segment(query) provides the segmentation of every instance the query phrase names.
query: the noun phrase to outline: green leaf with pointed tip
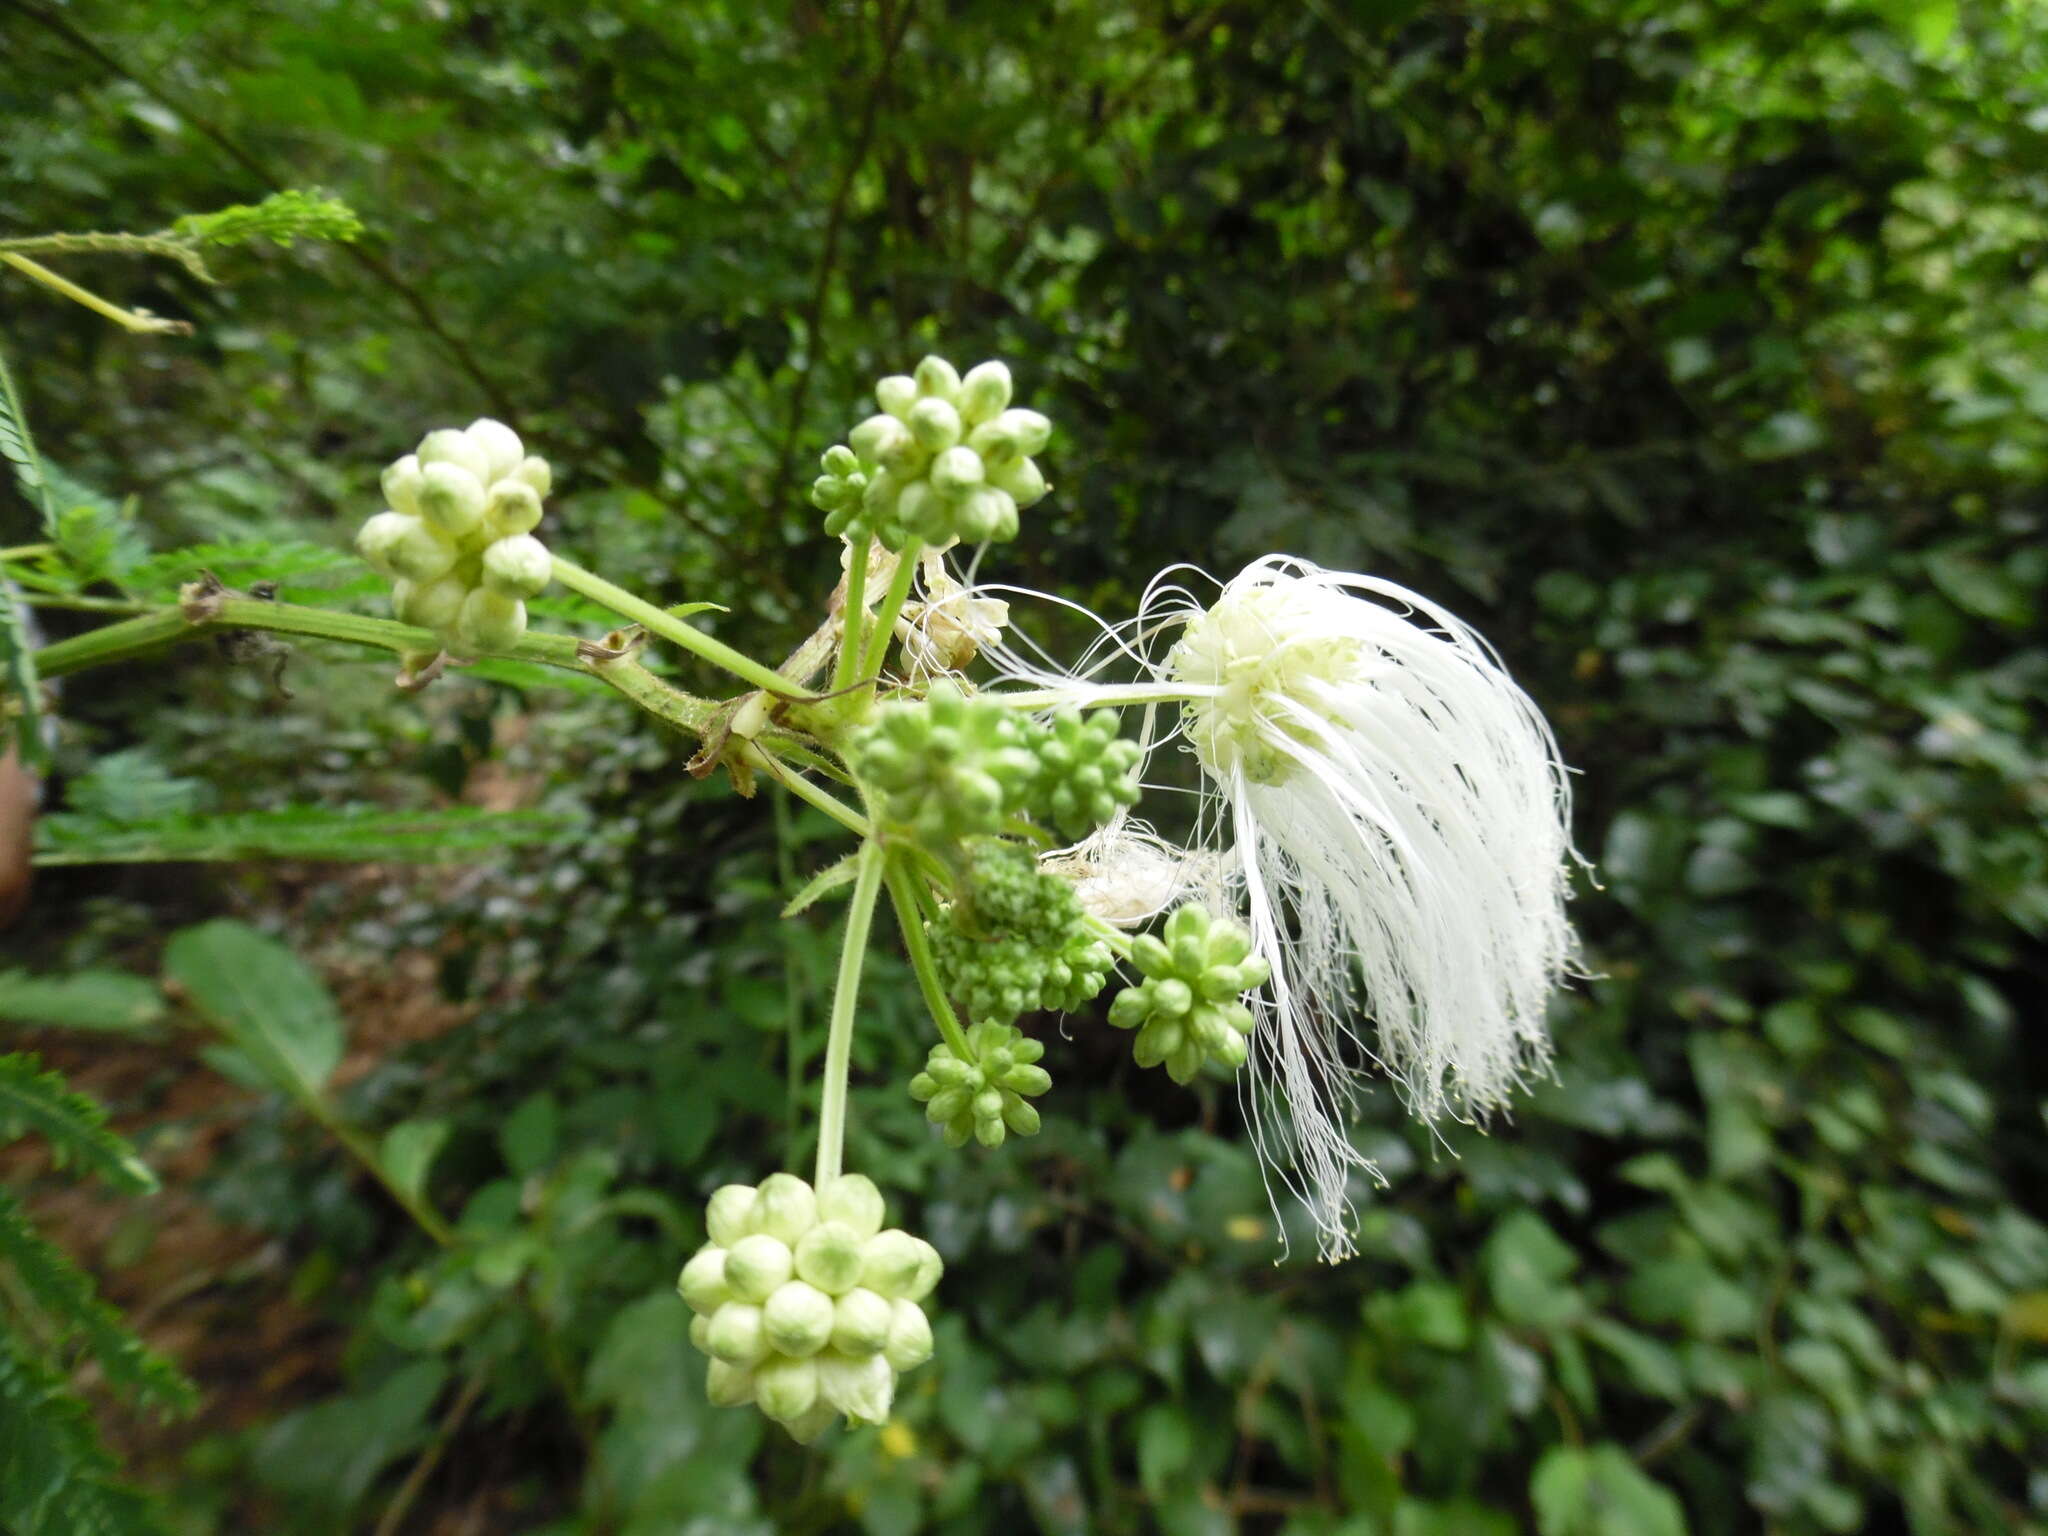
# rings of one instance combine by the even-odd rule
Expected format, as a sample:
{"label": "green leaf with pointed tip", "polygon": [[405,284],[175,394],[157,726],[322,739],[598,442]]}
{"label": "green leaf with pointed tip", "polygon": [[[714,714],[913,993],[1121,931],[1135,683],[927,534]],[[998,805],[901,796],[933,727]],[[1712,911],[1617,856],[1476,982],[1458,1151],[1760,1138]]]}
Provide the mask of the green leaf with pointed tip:
{"label": "green leaf with pointed tip", "polygon": [[342,1055],[344,1027],[328,991],[310,969],[284,945],[235,920],[220,919],[179,932],[171,941],[164,960],[167,975],[182,986],[196,1009],[222,1034],[238,1057],[266,1083],[300,1099],[316,1096]]}
{"label": "green leaf with pointed tip", "polygon": [[845,857],[828,866],[806,884],[783,908],[781,914],[785,919],[798,915],[823,898],[850,886],[858,874],[858,853]]}

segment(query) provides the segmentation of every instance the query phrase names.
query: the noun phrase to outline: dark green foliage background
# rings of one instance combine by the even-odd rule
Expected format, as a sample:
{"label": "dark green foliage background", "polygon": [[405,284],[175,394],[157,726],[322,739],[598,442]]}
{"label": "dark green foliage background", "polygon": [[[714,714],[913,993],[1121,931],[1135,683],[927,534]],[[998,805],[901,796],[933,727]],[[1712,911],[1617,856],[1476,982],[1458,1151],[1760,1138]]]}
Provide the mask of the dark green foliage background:
{"label": "dark green foliage background", "polygon": [[[1578,907],[1594,978],[1558,1002],[1558,1072],[1490,1135],[1419,1130],[1383,1095],[1357,1133],[1386,1173],[1350,1265],[1282,1264],[1229,1087],[1173,1091],[1092,1016],[1052,1042],[1046,1134],[992,1153],[938,1147],[904,1093],[924,1028],[905,972],[885,963],[858,1052],[852,1165],[872,1171],[947,1256],[936,1364],[905,1382],[898,1432],[836,1435],[814,1457],[704,1403],[670,1282],[709,1188],[793,1157],[790,1067],[816,1056],[833,943],[829,906],[780,924],[777,903],[840,849],[830,827],[684,776],[681,747],[601,697],[464,680],[396,699],[383,665],[309,648],[293,704],[199,650],[138,675],[73,678],[61,768],[132,747],[215,810],[356,797],[418,807],[494,755],[594,830],[471,881],[326,888],[265,918],[322,964],[362,966],[422,945],[478,1022],[383,1062],[346,1100],[363,1124],[447,1123],[428,1191],[477,1241],[439,1256],[298,1117],[276,1108],[245,1129],[207,1194],[290,1245],[305,1293],[351,1329],[345,1395],[145,1469],[181,1530],[370,1528],[463,1380],[485,1383],[411,1519],[480,1499],[506,1531],[1400,1535],[2048,1531],[2047,1059],[2030,1036],[2048,970],[2048,652],[2041,626],[2048,433],[2048,36],[2030,7],[1982,0],[1528,3],[1054,1],[139,4],[0,0],[0,231],[136,229],[294,184],[344,196],[371,231],[360,248],[226,254],[227,288],[107,257],[65,267],[117,298],[194,321],[193,341],[130,338],[0,272],[7,339],[46,453],[74,479],[138,502],[147,541],[301,539],[336,547],[374,504],[375,470],[433,424],[501,414],[562,467],[554,540],[662,600],[723,599],[719,633],[768,653],[806,631],[835,572],[800,491],[872,380],[930,350],[1013,359],[1025,398],[1055,418],[1054,496],[983,570],[1122,612],[1168,558],[1223,571],[1272,548],[1405,581],[1477,622],[1552,716],[1580,782],[1576,835],[1599,869]],[[42,970],[143,952],[180,922],[267,909],[259,875],[177,882],[61,870],[15,944]]]}

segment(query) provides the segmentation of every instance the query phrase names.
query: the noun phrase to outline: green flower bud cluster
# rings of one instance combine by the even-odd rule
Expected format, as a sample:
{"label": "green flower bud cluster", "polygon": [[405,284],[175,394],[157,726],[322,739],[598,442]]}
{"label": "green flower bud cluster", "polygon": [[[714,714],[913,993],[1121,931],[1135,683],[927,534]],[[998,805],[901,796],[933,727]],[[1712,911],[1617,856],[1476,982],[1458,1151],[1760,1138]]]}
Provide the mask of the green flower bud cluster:
{"label": "green flower bud cluster", "polygon": [[1073,709],[1053,716],[1036,746],[1039,768],[1030,809],[1034,818],[1076,841],[1109,822],[1119,810],[1136,804],[1140,794],[1138,775],[1142,751],[1136,742],[1119,737],[1119,718],[1114,710],[1102,709],[1085,716]]}
{"label": "green flower bud cluster", "polygon": [[1029,851],[1014,843],[993,839],[977,842],[969,851],[962,893],[941,921],[928,926],[933,956],[948,992],[962,1003],[971,1019],[1010,1024],[1023,1012],[1042,1009],[1072,1012],[1094,997],[1104,986],[1112,963],[1110,949],[1093,931],[1070,885],[1040,870]]}
{"label": "green flower bud cluster", "polygon": [[1070,838],[1080,838],[1138,800],[1140,747],[1118,737],[1115,711],[1063,712],[1044,724],[990,699],[967,697],[953,681],[941,679],[922,700],[889,704],[851,746],[853,768],[871,786],[885,820],[910,827],[929,848],[942,852],[968,838],[995,834],[1010,816],[1028,816]]}
{"label": "green flower bud cluster", "polygon": [[810,493],[813,504],[826,513],[826,532],[849,538],[873,535],[891,550],[901,550],[912,537],[942,547],[956,541],[1010,540],[1018,531],[1018,512],[1040,500],[1050,489],[1034,459],[1050,439],[1050,421],[1035,411],[1010,408],[1012,381],[1006,365],[995,361],[980,363],[963,377],[943,358],[927,356],[911,375],[884,377],[875,388],[880,412],[854,427],[847,444],[828,449]]}
{"label": "green flower bud cluster", "polygon": [[842,1413],[850,1423],[882,1423],[888,1419],[898,1374],[931,1358],[933,1333],[920,1303],[937,1282],[943,1265],[931,1245],[899,1229],[883,1230],[884,1200],[871,1179],[848,1173],[814,1188],[794,1175],[778,1172],[756,1187],[729,1185],[715,1191],[706,1210],[709,1242],[686,1263],[677,1291],[694,1312],[691,1341],[711,1356],[706,1391],[715,1406],[757,1405],[801,1442],[814,1440]]}
{"label": "green flower bud cluster", "polygon": [[1244,993],[1265,983],[1271,971],[1267,961],[1251,956],[1252,939],[1244,929],[1230,919],[1213,917],[1199,905],[1185,905],[1170,915],[1162,939],[1143,934],[1133,941],[1132,959],[1146,979],[1140,985],[1123,988],[1109,1008],[1109,1023],[1119,1028],[1138,1029],[1133,1052],[1139,1065],[1148,1067],[1164,1063],[1174,1082],[1188,1084],[1211,1059],[1234,1071],[1246,1061],[1254,1017],[1241,1000]]}
{"label": "green flower bud cluster", "polygon": [[961,1060],[945,1042],[932,1046],[926,1067],[909,1083],[912,1098],[926,1105],[927,1120],[942,1127],[947,1145],[960,1148],[972,1136],[987,1148],[1001,1145],[1008,1130],[1027,1137],[1040,1129],[1040,1115],[1024,1098],[1044,1093],[1051,1085],[1050,1074],[1036,1064],[1044,1054],[1043,1044],[1002,1023],[982,1022],[966,1031],[972,1059]]}
{"label": "green flower bud cluster", "polygon": [[1039,759],[1032,749],[1032,721],[993,700],[969,697],[949,680],[940,680],[922,701],[893,703],[880,710],[875,721],[855,738],[850,749],[852,767],[870,787],[883,820],[910,827],[922,843],[936,850],[946,849],[966,838],[998,831],[1006,816],[1021,808],[1039,771]]}
{"label": "green flower bud cluster", "polygon": [[393,605],[399,620],[436,632],[446,649],[459,653],[508,648],[526,631],[525,599],[537,595],[552,579],[551,557],[532,531],[542,519],[542,502],[552,486],[548,462],[526,453],[516,432],[486,417],[465,428],[430,431],[415,451],[385,469],[381,486],[390,508],[370,518],[358,533],[356,547],[368,564],[394,582]]}

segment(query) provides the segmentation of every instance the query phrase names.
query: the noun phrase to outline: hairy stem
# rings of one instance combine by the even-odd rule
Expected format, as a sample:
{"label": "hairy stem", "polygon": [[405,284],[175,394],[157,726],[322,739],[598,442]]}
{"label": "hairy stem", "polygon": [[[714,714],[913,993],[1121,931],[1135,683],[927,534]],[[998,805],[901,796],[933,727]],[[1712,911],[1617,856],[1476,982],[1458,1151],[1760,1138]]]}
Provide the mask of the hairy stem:
{"label": "hairy stem", "polygon": [[871,834],[871,825],[865,817],[832,794],[794,773],[774,755],[752,742],[741,754],[741,760],[766,772],[783,788],[817,808],[849,830],[864,838]]}
{"label": "hairy stem", "polygon": [[564,585],[689,652],[778,697],[803,696],[792,691],[789,680],[763,664],[695,628],[688,623],[603,578],[557,556],[552,561],[554,575]]}
{"label": "hairy stem", "polygon": [[851,1049],[861,975],[885,862],[882,846],[870,839],[860,848],[857,877],[849,905],[830,1018],[820,1105],[819,1136],[814,1184],[818,1189],[841,1173]]}
{"label": "hairy stem", "polygon": [[[39,675],[53,677],[128,660],[212,629],[251,629],[329,639],[404,653],[439,651],[441,640],[430,631],[394,621],[298,605],[227,596],[212,604],[203,614],[190,614],[175,605],[46,646],[36,653]],[[508,651],[488,653],[576,670],[589,670],[578,660],[577,641],[569,636],[529,633]]]}
{"label": "hairy stem", "polygon": [[951,1007],[934,961],[912,885],[913,877],[907,869],[891,861],[886,876],[891,896],[908,955],[928,1008],[948,1046],[959,1060],[968,1062],[974,1059],[964,1033]]}

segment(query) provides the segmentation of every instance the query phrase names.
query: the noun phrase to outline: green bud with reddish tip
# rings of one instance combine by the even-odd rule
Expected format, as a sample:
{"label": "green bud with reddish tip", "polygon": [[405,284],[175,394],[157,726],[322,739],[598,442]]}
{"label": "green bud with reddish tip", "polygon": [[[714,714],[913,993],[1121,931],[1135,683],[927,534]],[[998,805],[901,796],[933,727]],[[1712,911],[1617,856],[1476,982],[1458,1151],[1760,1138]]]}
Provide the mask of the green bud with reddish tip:
{"label": "green bud with reddish tip", "polygon": [[793,1257],[788,1246],[778,1238],[766,1233],[752,1233],[736,1242],[727,1252],[724,1275],[726,1283],[736,1297],[745,1302],[762,1303],[793,1275]]}

